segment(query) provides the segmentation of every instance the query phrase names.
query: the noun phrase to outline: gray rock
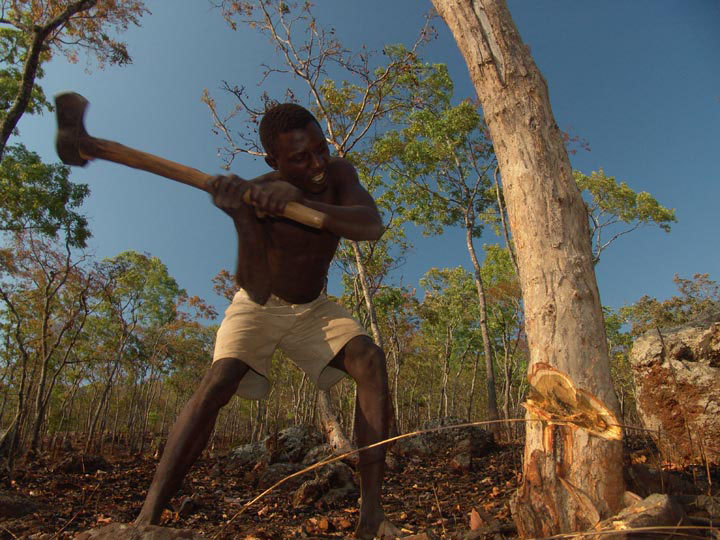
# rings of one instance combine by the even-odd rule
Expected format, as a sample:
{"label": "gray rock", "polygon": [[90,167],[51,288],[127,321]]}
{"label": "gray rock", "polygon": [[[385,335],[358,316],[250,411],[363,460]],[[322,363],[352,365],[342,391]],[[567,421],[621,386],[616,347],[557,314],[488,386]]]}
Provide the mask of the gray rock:
{"label": "gray rock", "polygon": [[73,474],[93,474],[99,470],[106,471],[112,471],[112,466],[103,457],[96,455],[80,453],[69,456],[61,461],[54,469],[55,471]]}
{"label": "gray rock", "polygon": [[253,466],[262,459],[266,452],[265,446],[263,442],[255,442],[237,447],[230,452],[229,457],[233,464],[238,467],[244,467]]}
{"label": "gray rock", "polygon": [[[257,487],[260,489],[267,489],[279,481],[295,473],[303,468],[301,465],[293,463],[276,463],[269,466],[260,472],[258,476]],[[284,483],[285,489],[291,489],[300,485],[305,478],[300,476],[290,479]]]}
{"label": "gray rock", "polygon": [[278,460],[293,463],[301,463],[308,452],[323,442],[322,438],[318,432],[307,426],[300,425],[287,428],[278,433],[278,449],[282,457]]}
{"label": "gray rock", "polygon": [[328,443],[324,443],[311,449],[302,459],[302,464],[306,466],[311,465],[332,455],[332,448]]}
{"label": "gray rock", "polygon": [[659,333],[655,330],[648,331],[634,342],[630,357],[636,389],[638,413],[644,426],[653,431],[652,435],[657,446],[667,459],[678,464],[701,463],[705,459],[712,463],[720,463],[720,447],[717,443],[720,439],[720,311],[701,320]]}
{"label": "gray rock", "polygon": [[0,518],[6,519],[19,518],[40,510],[41,508],[37,502],[30,498],[12,493],[0,493]]}
{"label": "gray rock", "polygon": [[293,506],[310,505],[319,500],[326,505],[333,506],[344,500],[349,495],[356,492],[357,488],[352,469],[347,465],[341,462],[336,462],[316,469],[316,477],[303,483],[293,495]]}
{"label": "gray rock", "polygon": [[114,523],[104,527],[93,529],[79,534],[75,536],[75,540],[181,540],[206,540],[206,537],[202,536],[197,532],[185,529],[173,529],[150,525],[144,526],[136,526],[128,524]]}

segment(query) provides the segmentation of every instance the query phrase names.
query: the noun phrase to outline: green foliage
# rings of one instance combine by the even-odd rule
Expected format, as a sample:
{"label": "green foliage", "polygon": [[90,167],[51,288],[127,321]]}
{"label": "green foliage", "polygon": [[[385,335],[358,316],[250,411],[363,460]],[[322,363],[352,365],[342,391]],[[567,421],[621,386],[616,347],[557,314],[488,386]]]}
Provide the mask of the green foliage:
{"label": "green foliage", "polygon": [[610,360],[611,378],[620,403],[621,415],[623,419],[633,418],[635,412],[635,387],[629,357],[633,342],[632,335],[625,329],[626,323],[625,318],[620,311],[614,311],[610,308],[603,306],[603,313]]}
{"label": "green foliage", "polygon": [[[0,28],[0,121],[3,121],[6,114],[20,90],[24,66],[28,50],[28,34],[13,28]],[[29,102],[25,112],[31,114],[41,113],[45,110],[50,110],[51,106],[39,84],[33,84]],[[35,80],[43,78],[43,70],[39,66]]]}
{"label": "green foliage", "polygon": [[641,298],[635,304],[621,308],[620,312],[625,321],[631,325],[631,336],[638,336],[649,330],[657,328],[662,329],[677,326],[701,317],[713,311],[720,309],[720,288],[717,283],[709,278],[709,274],[695,274],[692,279],[684,279],[676,275],[673,280],[680,293],[662,302],[646,295]]}
{"label": "green foliage", "polygon": [[471,228],[474,238],[482,233],[482,222],[494,219],[494,198],[487,172],[494,163],[492,147],[485,135],[486,131],[482,117],[474,104],[466,100],[455,106],[450,105],[454,87],[444,64],[429,65],[418,62],[414,71],[417,82],[411,108],[401,108],[394,112],[393,119],[402,128],[389,131],[377,140],[370,157],[388,173],[389,191],[404,218],[422,226],[425,234],[441,234],[445,226],[457,225]]}
{"label": "green foliage", "polygon": [[69,181],[69,167],[59,164],[45,165],[36,153],[29,151],[23,144],[7,147],[0,166],[0,191],[3,201],[0,207],[0,231],[11,231],[34,230],[54,239],[61,229],[73,247],[84,247],[90,235],[86,218],[76,211],[90,192],[86,184],[75,184]]}
{"label": "green foliage", "polygon": [[[588,176],[578,171],[573,171],[574,178],[580,190],[589,194],[590,200],[587,204],[589,216],[590,230],[594,261],[599,261],[601,252],[619,237],[633,231],[642,225],[655,224],[666,232],[670,232],[671,224],[677,222],[674,210],[665,208],[648,192],[635,192],[624,182],[618,183],[615,178],[606,176],[602,169]],[[610,235],[609,240],[603,237],[606,229]]]}
{"label": "green foliage", "polygon": [[476,298],[477,294],[472,275],[460,266],[455,268],[431,268],[420,281],[420,285],[425,289],[425,297],[419,307],[419,312],[423,334],[426,340],[432,340],[439,351],[448,347],[454,352],[467,349],[470,341],[477,346],[479,338],[478,326],[479,314]]}

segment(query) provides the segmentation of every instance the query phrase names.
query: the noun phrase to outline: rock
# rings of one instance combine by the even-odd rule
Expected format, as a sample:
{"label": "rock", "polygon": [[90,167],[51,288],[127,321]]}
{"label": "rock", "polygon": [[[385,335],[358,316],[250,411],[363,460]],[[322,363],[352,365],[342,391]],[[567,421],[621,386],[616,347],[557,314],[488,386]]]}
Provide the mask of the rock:
{"label": "rock", "polygon": [[397,456],[392,453],[387,453],[385,460],[386,471],[399,472],[403,470],[403,465],[400,461]]}
{"label": "rock", "polygon": [[[646,527],[671,527],[681,525],[686,518],[685,513],[675,500],[666,495],[657,493],[636,502],[616,515],[598,523],[595,527],[595,532],[588,535],[579,534],[577,538],[584,540],[597,539],[597,531],[624,531],[630,529]],[[658,530],[656,536],[672,536],[672,530]],[[655,536],[652,532],[648,537]],[[610,534],[610,538],[615,537]]]}
{"label": "rock", "polygon": [[425,457],[433,454],[433,451],[419,434],[415,436],[399,439],[393,447],[392,452],[400,456],[411,457],[413,456],[418,457]]}
{"label": "rock", "polygon": [[233,466],[240,468],[251,467],[261,460],[265,454],[265,445],[261,442],[255,442],[238,447],[232,450],[229,455],[229,458]]}
{"label": "rock", "polygon": [[40,510],[40,505],[32,499],[30,498],[11,493],[0,493],[0,518],[6,519],[19,518]]}
{"label": "rock", "polygon": [[322,438],[318,432],[306,426],[300,425],[287,428],[278,433],[278,447],[281,457],[278,461],[294,463],[301,463],[310,450],[322,443]]}
{"label": "rock", "polygon": [[243,445],[231,451],[230,458],[233,466],[239,468],[251,468],[261,461],[268,464],[279,463],[302,463],[311,450],[315,450],[322,442],[322,438],[319,433],[306,426],[292,426],[269,436],[262,441]]}
{"label": "rock", "polygon": [[357,491],[352,469],[347,465],[341,462],[336,462],[316,469],[317,477],[306,481],[294,493],[292,501],[294,506],[308,505],[320,500],[323,503],[329,506],[333,506],[345,500],[347,496]]}
{"label": "rock", "polygon": [[308,466],[318,462],[332,455],[332,448],[328,443],[324,443],[309,450],[307,454],[303,457],[302,462],[303,465]]}
{"label": "rock", "polygon": [[443,427],[447,428],[399,440],[393,449],[394,454],[405,456],[417,456],[421,457],[433,455],[448,451],[455,455],[466,452],[470,453],[471,457],[480,457],[485,455],[495,447],[493,434],[477,426],[469,426],[460,428],[450,427],[467,423],[467,421],[459,418],[449,417],[427,423],[423,429],[436,430]]}
{"label": "rock", "polygon": [[459,473],[468,473],[471,469],[471,456],[469,452],[462,452],[453,456],[450,461],[450,467],[455,471]]}
{"label": "rock", "polygon": [[79,534],[75,536],[75,540],[178,540],[182,539],[187,540],[206,540],[206,537],[202,536],[198,533],[191,530],[183,529],[173,529],[151,525],[143,526],[137,526],[128,524],[114,523],[104,527],[93,529]]}
{"label": "rock", "polygon": [[100,470],[107,472],[112,470],[112,466],[101,456],[81,453],[69,456],[60,462],[54,469],[55,471],[73,474],[93,474]]}
{"label": "rock", "polygon": [[652,435],[655,443],[665,458],[677,464],[700,463],[706,460],[712,463],[720,463],[720,447],[717,443],[720,438],[720,310],[701,319],[673,329],[661,331],[662,339],[657,330],[650,330],[634,342],[630,358],[636,387],[637,407],[640,418],[645,427],[653,431]]}
{"label": "rock", "polygon": [[646,464],[626,464],[623,470],[623,475],[628,489],[642,497],[646,497],[654,493],[664,492],[674,494],[691,494],[700,492],[700,487],[694,484],[683,475],[681,471],[661,470]]}
{"label": "rock", "polygon": [[[279,481],[295,473],[303,468],[300,464],[290,463],[275,463],[270,465],[260,472],[258,476],[257,487],[260,489],[267,489]],[[300,485],[304,479],[303,475],[291,479],[283,484],[285,489],[292,489]]]}

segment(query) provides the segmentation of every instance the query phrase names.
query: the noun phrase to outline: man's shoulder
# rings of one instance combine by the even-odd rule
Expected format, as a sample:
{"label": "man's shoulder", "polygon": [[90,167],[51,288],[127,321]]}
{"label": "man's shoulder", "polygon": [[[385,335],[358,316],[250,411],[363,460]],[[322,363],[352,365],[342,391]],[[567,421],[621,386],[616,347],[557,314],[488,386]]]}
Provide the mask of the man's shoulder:
{"label": "man's shoulder", "polygon": [[357,172],[353,164],[345,158],[339,157],[332,157],[328,164],[328,172],[342,180],[356,181],[358,177]]}

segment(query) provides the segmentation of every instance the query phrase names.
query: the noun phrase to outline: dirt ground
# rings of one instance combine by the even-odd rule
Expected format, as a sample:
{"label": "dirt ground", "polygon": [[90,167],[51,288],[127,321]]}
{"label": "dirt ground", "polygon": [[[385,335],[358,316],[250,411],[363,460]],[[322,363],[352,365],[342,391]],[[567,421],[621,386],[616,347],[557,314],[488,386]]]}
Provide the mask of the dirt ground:
{"label": "dirt ground", "polygon": [[[81,459],[78,452],[56,456],[42,455],[18,466],[11,481],[6,478],[0,488],[0,523],[0,539],[70,539],[78,532],[113,522],[131,522],[137,515],[156,465],[153,459],[128,455],[106,456],[105,460]],[[429,539],[464,539],[471,529],[471,513],[477,512],[472,519],[474,528],[488,520],[495,519],[500,530],[487,538],[514,538],[515,532],[507,503],[520,482],[522,446],[518,443],[501,445],[488,455],[474,459],[470,472],[455,472],[449,464],[450,455],[438,455],[430,459],[396,457],[396,466],[387,473],[384,493],[387,516],[408,535],[425,533]],[[242,506],[263,490],[253,486],[250,472],[234,470],[225,458],[202,458],[192,470],[177,497],[172,500],[173,511],[165,510],[163,525],[200,531],[208,538],[235,539],[345,538],[350,536],[357,518],[357,492],[329,507],[316,505],[293,508],[292,501],[293,486],[280,486],[240,514]],[[626,447],[627,466],[644,466],[657,458],[651,445],[641,442]],[[697,470],[672,471],[683,489],[713,489],[707,482],[699,483]],[[720,480],[715,470],[715,487]],[[666,477],[664,486],[673,485]]]}

